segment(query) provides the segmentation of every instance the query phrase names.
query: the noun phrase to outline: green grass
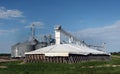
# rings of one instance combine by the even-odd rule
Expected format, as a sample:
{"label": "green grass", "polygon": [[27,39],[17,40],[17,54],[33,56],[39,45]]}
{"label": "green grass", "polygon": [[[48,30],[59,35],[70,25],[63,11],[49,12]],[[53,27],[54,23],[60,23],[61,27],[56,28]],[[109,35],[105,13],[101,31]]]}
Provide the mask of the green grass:
{"label": "green grass", "polygon": [[[115,57],[113,58],[112,56],[111,61],[96,61],[84,62],[73,64],[69,64],[53,63],[34,63],[20,64],[20,61],[16,62],[12,62],[0,63],[0,65],[5,66],[7,66],[7,68],[0,68],[0,74],[120,74],[120,67],[99,67],[89,68],[89,66],[94,66],[109,65],[107,64],[112,65],[120,65],[120,58],[115,58]],[[84,68],[81,67],[86,67]]]}

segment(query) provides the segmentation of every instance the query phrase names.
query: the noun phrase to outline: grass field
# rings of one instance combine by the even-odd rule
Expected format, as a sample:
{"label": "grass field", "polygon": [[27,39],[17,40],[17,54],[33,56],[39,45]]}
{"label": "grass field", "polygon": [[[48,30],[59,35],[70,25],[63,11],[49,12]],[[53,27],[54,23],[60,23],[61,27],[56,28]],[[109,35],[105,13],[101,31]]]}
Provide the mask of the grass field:
{"label": "grass field", "polygon": [[0,69],[0,74],[120,74],[120,56],[116,56],[118,57],[111,57],[111,61],[96,61],[84,62],[73,64],[69,64],[53,63],[33,63],[21,64],[21,61],[11,62],[0,63],[1,68]]}

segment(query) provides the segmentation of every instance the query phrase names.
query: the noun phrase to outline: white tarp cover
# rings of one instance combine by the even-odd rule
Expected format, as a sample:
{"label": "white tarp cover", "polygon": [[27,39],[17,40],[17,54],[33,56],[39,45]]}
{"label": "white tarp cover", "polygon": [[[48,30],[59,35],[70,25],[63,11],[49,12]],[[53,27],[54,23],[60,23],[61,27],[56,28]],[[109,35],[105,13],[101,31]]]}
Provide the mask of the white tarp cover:
{"label": "white tarp cover", "polygon": [[89,47],[82,46],[71,44],[59,44],[57,45],[53,45],[46,47],[35,50],[30,52],[26,52],[25,54],[46,54],[47,57],[48,55],[55,56],[59,56],[57,55],[61,56],[62,54],[60,53],[73,54],[78,54],[87,55],[91,53],[92,54],[105,54],[109,55],[105,52],[101,51],[89,48]]}
{"label": "white tarp cover", "polygon": [[67,53],[45,53],[45,56],[69,56],[69,54]]}

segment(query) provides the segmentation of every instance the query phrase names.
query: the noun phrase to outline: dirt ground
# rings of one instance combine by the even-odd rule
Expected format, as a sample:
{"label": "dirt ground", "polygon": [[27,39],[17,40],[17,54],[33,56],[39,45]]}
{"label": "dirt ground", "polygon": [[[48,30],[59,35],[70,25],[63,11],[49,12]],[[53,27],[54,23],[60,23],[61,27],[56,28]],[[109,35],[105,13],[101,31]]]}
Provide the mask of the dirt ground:
{"label": "dirt ground", "polygon": [[13,61],[17,61],[17,59],[0,59],[0,62],[6,62]]}
{"label": "dirt ground", "polygon": [[0,68],[7,68],[7,66],[0,66]]}

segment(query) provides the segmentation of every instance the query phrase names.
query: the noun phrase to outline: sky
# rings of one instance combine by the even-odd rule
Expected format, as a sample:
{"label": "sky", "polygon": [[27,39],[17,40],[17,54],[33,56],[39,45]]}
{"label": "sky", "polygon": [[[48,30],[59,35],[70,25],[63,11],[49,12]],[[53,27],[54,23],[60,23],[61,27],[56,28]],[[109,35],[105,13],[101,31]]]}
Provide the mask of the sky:
{"label": "sky", "polygon": [[36,38],[40,39],[41,36],[45,34],[53,34],[54,36],[54,26],[59,24],[60,25],[67,31],[73,34],[77,37],[83,40],[89,44],[96,45],[101,45],[104,41],[106,44],[106,51],[109,52],[115,52],[120,51],[120,15],[119,17],[120,11],[120,0],[0,0],[0,53],[9,53],[12,45],[16,44],[18,42],[23,42],[27,40],[28,40],[31,35],[30,27],[32,23],[36,25]]}

